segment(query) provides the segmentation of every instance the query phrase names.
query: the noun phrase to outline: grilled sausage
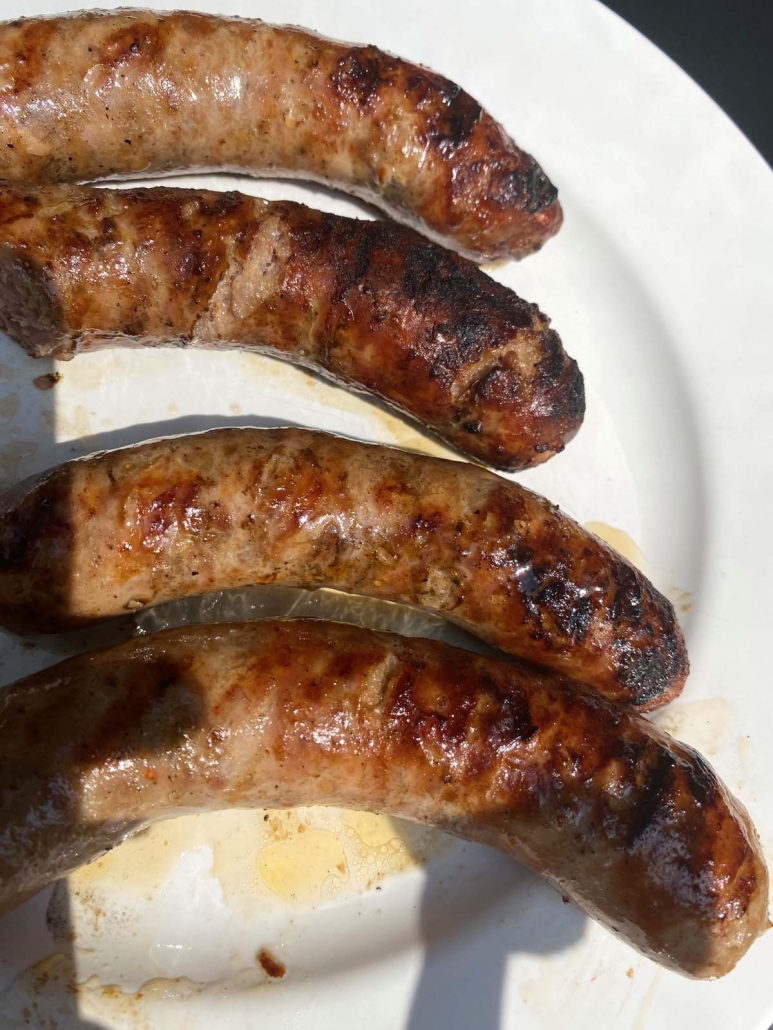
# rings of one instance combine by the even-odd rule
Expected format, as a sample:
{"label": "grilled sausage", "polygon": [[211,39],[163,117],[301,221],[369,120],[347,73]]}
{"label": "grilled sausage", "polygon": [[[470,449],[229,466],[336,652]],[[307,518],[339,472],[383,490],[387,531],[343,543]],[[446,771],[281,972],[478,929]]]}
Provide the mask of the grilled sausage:
{"label": "grilled sausage", "polygon": [[174,630],[66,661],[0,692],[0,908],[11,908],[53,880],[89,861],[146,824],[185,812],[228,807],[328,804],[389,813],[500,848],[540,872],[590,914],[656,960],[696,977],[719,977],[733,967],[767,923],[767,870],[750,819],[699,755],[645,721],[557,676],[467,653],[439,643],[311,620],[271,620]]}
{"label": "grilled sausage", "polygon": [[261,175],[293,176],[328,183],[379,205],[400,220],[415,224],[430,236],[478,260],[522,256],[537,249],[560,228],[562,216],[555,189],[542,170],[470,96],[442,76],[369,47],[340,44],[298,29],[204,14],[123,10],[21,20],[0,25],[0,183],[31,185],[215,168]]}
{"label": "grilled sausage", "polygon": [[584,415],[583,377],[540,311],[466,261],[394,224],[356,220],[317,212],[293,203],[271,203],[238,194],[162,188],[121,192],[57,185],[39,190],[0,190],[0,325],[36,356],[71,357],[75,352],[118,343],[247,347],[299,362],[350,386],[376,394],[421,421],[455,447],[487,463],[513,470],[536,464],[559,452],[577,431]]}
{"label": "grilled sausage", "polygon": [[248,584],[330,587],[432,609],[508,652],[567,673],[612,698],[648,709],[664,704],[681,690],[688,668],[685,645],[671,604],[628,562],[540,496],[476,466],[423,456],[306,430],[225,429],[149,443],[70,462],[19,487],[0,501],[0,623],[19,630],[54,631],[172,599]]}

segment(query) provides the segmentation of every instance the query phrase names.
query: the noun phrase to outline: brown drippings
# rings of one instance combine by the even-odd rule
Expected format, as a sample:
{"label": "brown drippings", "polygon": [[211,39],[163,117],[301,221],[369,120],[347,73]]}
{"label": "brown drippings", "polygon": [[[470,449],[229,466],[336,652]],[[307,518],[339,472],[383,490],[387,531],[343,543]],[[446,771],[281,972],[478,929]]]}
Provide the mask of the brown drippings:
{"label": "brown drippings", "polygon": [[257,961],[269,977],[276,979],[282,979],[286,974],[286,969],[285,965],[276,959],[265,949],[261,949],[256,956]]}

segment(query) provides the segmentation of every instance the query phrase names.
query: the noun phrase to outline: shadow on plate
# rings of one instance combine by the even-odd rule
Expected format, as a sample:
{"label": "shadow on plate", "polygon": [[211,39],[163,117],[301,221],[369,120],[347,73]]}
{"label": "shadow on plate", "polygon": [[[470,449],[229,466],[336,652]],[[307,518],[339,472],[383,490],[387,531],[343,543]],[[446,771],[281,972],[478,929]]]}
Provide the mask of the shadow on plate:
{"label": "shadow on plate", "polygon": [[[508,1000],[505,993],[508,959],[516,954],[542,956],[562,952],[576,943],[582,936],[588,920],[574,905],[563,903],[561,897],[535,875],[504,855],[489,850],[485,863],[481,861],[480,881],[466,897],[459,898],[442,875],[442,868],[429,869],[421,906],[420,927],[427,948],[404,1030],[495,1030],[505,1024],[504,1013]],[[484,851],[480,845],[473,850]]]}

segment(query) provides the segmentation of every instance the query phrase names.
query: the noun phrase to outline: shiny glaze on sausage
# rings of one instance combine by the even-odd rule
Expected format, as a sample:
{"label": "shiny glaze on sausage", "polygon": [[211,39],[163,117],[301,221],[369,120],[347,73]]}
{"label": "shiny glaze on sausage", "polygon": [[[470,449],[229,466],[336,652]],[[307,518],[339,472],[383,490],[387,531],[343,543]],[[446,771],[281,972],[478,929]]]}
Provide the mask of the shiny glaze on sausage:
{"label": "shiny glaze on sausage", "polygon": [[0,624],[37,633],[54,631],[180,597],[253,584],[327,587],[420,606],[436,611],[507,652],[567,673],[614,699],[647,709],[659,707],[680,692],[689,668],[685,646],[672,605],[631,564],[540,496],[477,466],[424,456],[302,429],[224,429],[148,443],[69,462],[22,485],[0,499]]}
{"label": "shiny glaze on sausage", "polygon": [[417,821],[499,848],[541,873],[594,917],[653,959],[696,977],[716,977],[729,971],[767,924],[768,874],[749,818],[701,757],[644,720],[552,673],[542,673],[423,640],[311,620],[268,620],[258,623],[188,627],[76,657],[0,691],[0,906],[6,910],[151,822],[188,812],[230,807],[326,804],[374,811]]}
{"label": "shiny glaze on sausage", "polygon": [[249,348],[303,364],[355,389],[368,391],[413,416],[453,446],[486,463],[512,470],[538,464],[564,448],[580,427],[584,412],[583,377],[541,312],[465,260],[392,223],[348,219],[289,203],[272,203],[235,193],[162,188],[115,191],[73,186],[56,186],[35,190],[0,189],[0,326],[21,342],[33,356],[67,358],[80,351],[127,344]]}
{"label": "shiny glaze on sausage", "polygon": [[474,99],[446,78],[370,47],[333,42],[297,28],[269,26],[261,22],[187,12],[165,13],[132,9],[20,20],[0,25],[0,183],[30,185],[166,173],[191,169],[233,170],[258,175],[293,176],[331,184],[374,203],[440,241],[478,260],[522,256],[539,248],[561,225],[562,215],[555,188],[539,166]]}

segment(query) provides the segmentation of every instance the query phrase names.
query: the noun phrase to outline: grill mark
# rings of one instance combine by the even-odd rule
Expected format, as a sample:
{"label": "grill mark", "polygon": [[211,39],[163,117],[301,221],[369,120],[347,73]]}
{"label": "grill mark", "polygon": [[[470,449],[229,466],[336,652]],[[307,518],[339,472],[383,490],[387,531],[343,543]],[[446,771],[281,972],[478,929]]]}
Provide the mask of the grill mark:
{"label": "grill mark", "polygon": [[668,801],[673,785],[676,760],[672,752],[666,749],[659,749],[653,769],[648,771],[645,784],[637,799],[634,817],[629,824],[627,830],[627,842],[630,847],[647,832],[657,815]]}
{"label": "grill mark", "polygon": [[329,77],[334,95],[343,102],[366,110],[372,109],[385,87],[394,85],[396,72],[401,63],[383,53],[373,46],[351,48],[339,58],[335,72]]}
{"label": "grill mark", "polygon": [[448,664],[427,674],[419,664],[408,660],[393,684],[386,703],[388,732],[404,742],[401,746],[418,747],[445,771],[444,782],[460,784],[474,782],[487,774],[500,763],[503,749],[515,743],[527,743],[538,731],[525,692],[508,688],[481,668],[473,668],[469,677]]}

